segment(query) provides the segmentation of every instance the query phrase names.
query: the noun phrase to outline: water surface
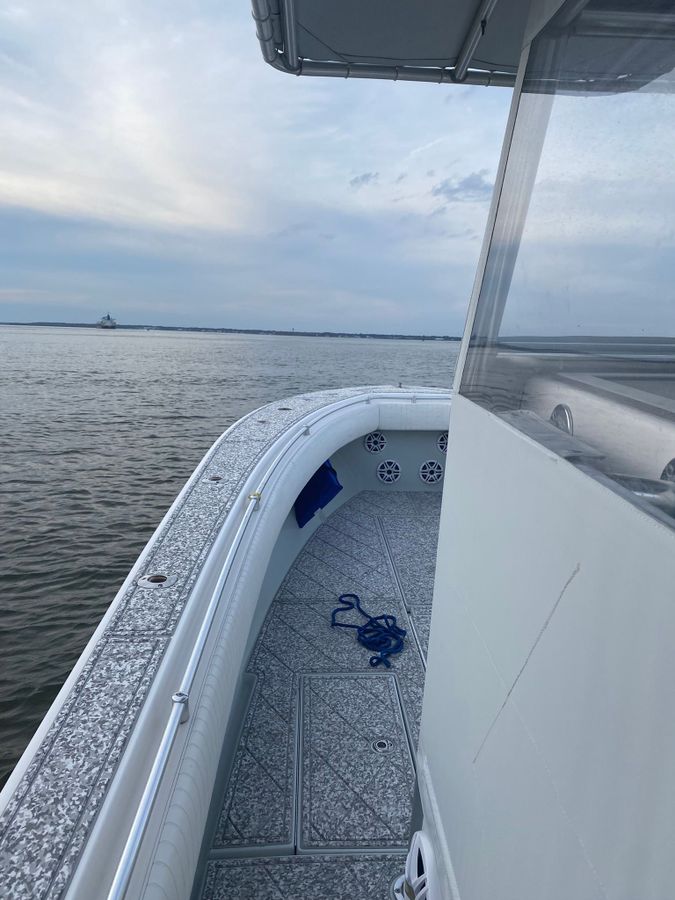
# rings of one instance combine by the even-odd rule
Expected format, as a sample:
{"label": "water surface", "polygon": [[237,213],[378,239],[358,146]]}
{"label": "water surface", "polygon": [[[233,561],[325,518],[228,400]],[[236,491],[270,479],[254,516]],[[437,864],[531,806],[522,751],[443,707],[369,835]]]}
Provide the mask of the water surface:
{"label": "water surface", "polygon": [[301,392],[362,384],[395,383],[450,387],[458,344],[442,342],[204,334],[187,332],[140,332],[34,327],[0,327],[0,712],[0,784],[4,782],[148,538],[189,475],[216,438],[239,417],[262,404]]}

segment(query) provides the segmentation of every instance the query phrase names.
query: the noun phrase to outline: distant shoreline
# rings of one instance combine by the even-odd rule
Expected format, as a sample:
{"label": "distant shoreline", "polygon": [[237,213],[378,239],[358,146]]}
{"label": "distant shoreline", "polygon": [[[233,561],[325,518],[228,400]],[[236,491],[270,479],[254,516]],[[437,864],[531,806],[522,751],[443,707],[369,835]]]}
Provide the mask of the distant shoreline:
{"label": "distant shoreline", "polygon": [[133,325],[117,325],[115,329],[105,329],[95,324],[85,323],[51,322],[0,322],[0,325],[81,328],[104,330],[168,331],[227,334],[251,334],[256,335],[347,338],[435,341],[461,341],[461,337],[445,335],[424,335],[341,332],[234,328],[220,328],[189,326]]}

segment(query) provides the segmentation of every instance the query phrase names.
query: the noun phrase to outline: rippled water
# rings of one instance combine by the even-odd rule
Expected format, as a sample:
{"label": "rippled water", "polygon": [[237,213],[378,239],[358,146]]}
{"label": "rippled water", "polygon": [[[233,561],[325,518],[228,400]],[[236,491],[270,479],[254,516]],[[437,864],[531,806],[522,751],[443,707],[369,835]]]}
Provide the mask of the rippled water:
{"label": "rippled water", "polygon": [[189,475],[217,436],[243,414],[269,401],[305,391],[369,383],[402,383],[450,386],[458,345],[436,342],[83,330],[79,329],[0,327],[0,685],[0,784],[6,778],[148,538]]}

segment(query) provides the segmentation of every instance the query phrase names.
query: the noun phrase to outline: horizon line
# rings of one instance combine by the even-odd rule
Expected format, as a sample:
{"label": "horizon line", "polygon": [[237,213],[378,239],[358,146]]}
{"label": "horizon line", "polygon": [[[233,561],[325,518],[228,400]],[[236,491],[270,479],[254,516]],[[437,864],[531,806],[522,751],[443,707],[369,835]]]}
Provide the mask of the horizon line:
{"label": "horizon line", "polygon": [[100,330],[146,330],[169,331],[184,331],[235,334],[256,334],[276,336],[343,337],[382,339],[461,341],[461,336],[429,334],[416,334],[311,330],[256,328],[239,328],[204,326],[121,324],[117,323],[114,328],[103,328],[96,323],[84,322],[52,322],[44,321],[22,322],[8,322],[2,321],[0,326],[57,327],[90,328]]}

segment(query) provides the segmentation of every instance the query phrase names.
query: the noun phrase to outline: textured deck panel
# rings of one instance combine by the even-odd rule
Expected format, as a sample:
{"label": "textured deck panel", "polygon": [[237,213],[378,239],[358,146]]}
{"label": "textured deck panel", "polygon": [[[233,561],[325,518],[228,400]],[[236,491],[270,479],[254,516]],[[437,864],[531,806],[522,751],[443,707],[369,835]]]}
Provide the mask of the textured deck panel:
{"label": "textured deck panel", "polygon": [[[407,847],[412,809],[412,791],[415,777],[408,740],[404,727],[394,676],[383,674],[368,675],[304,676],[301,685],[302,708],[300,826],[299,846],[303,849],[349,849]],[[374,746],[378,741],[388,744],[385,752],[378,752]]]}
{"label": "textured deck panel", "polygon": [[279,858],[220,860],[208,862],[203,900],[294,900],[387,900],[391,900],[391,885],[403,869],[403,855],[386,854],[367,856],[295,856]]}
{"label": "textured deck panel", "polygon": [[[409,613],[425,657],[428,651],[428,645],[434,584],[435,563],[438,539],[438,530],[440,507],[430,503],[425,512],[417,516],[388,516],[381,519],[387,545],[398,579],[406,607]],[[436,498],[435,494],[410,495],[419,498]],[[424,508],[418,499],[416,506],[418,514]]]}
{"label": "textured deck panel", "polygon": [[[136,712],[156,670],[163,648],[159,640],[119,641],[111,639],[99,644],[96,654],[82,674],[79,692],[71,696],[51,734],[51,741],[43,747],[35,765],[34,778],[25,780],[6,813],[6,828],[0,844],[0,898],[38,897],[48,890],[56,895],[62,891],[67,870],[79,852],[79,844],[71,839],[71,834],[91,824],[91,807],[102,799],[113,770],[115,759],[128,736],[129,726],[119,727],[119,722],[127,723]],[[25,839],[37,822],[41,823],[44,842],[38,845]],[[22,860],[21,869],[5,887],[4,880],[6,871],[12,872],[17,858]],[[87,744],[80,739],[80,731],[87,731]],[[55,872],[54,879],[50,884],[45,872]],[[106,691],[110,691],[110,701],[101,702]],[[77,819],[79,809],[86,818]]]}
{"label": "textured deck panel", "polygon": [[[434,494],[362,492],[334,513],[313,535],[285,577],[261,629],[248,669],[258,679],[231,772],[213,844],[215,852],[236,856],[248,852],[291,853],[306,850],[406,847],[410,817],[410,795],[414,780],[408,740],[416,746],[423,695],[424,667],[410,628],[404,593],[416,601],[421,612],[417,632],[423,631],[424,613],[430,612],[431,594],[426,580],[413,598],[413,586],[433,565],[437,541],[439,505]],[[391,659],[391,669],[370,667],[370,653],[357,642],[355,632],[330,627],[330,615],[341,593],[357,593],[369,614],[392,613],[408,634],[404,651]],[[395,744],[390,754],[376,754],[370,745],[380,735]],[[358,625],[365,621],[353,610],[340,618]],[[301,744],[301,785],[297,779],[297,744]],[[321,755],[321,739],[335,749]],[[431,564],[417,558],[420,553],[431,553]],[[301,728],[298,722],[301,688],[303,699]],[[368,789],[372,797],[366,805],[360,800]]]}
{"label": "textured deck panel", "polygon": [[[114,613],[0,817],[0,896],[6,900],[62,897],[101,807],[127,741],[204,562],[243,485],[263,453],[294,423],[331,403],[383,390],[397,392],[396,388],[358,387],[302,395],[270,404],[242,419],[213,446],[189,482],[182,496],[149,547],[142,571],[167,571],[177,576],[176,583],[166,589],[149,591],[132,582],[117,601]],[[373,590],[379,590],[387,575],[364,576]],[[221,477],[219,482],[208,481],[213,474]],[[439,399],[447,397],[447,392],[438,391]],[[370,533],[364,540],[375,540]]]}

